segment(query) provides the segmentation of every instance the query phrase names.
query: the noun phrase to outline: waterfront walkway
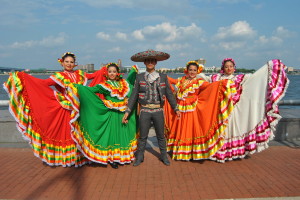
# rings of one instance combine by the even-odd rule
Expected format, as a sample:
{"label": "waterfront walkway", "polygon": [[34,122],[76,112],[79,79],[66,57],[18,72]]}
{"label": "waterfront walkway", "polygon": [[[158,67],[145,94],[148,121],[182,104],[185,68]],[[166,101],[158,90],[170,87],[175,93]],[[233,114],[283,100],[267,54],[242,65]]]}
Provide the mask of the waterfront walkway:
{"label": "waterfront walkway", "polygon": [[187,162],[171,160],[171,166],[164,166],[158,159],[158,148],[147,148],[145,155],[145,160],[140,166],[136,167],[129,165],[120,166],[117,170],[110,167],[96,164],[87,165],[79,168],[71,167],[67,168],[45,166],[39,159],[34,156],[30,148],[0,148],[0,199],[63,199],[67,200],[82,199],[223,199],[256,198],[268,197],[269,200],[278,197],[296,199],[300,199],[300,149],[275,145],[264,151],[253,155],[247,159],[227,162],[223,164],[211,161],[197,161]]}
{"label": "waterfront walkway", "polygon": [[[298,136],[293,140],[283,142],[271,141],[269,148],[259,153],[252,154],[250,158],[227,162],[223,164],[212,161],[194,161],[188,162],[171,160],[171,166],[166,166],[158,160],[159,152],[154,130],[151,129],[145,154],[145,160],[139,167],[133,167],[132,164],[121,166],[117,170],[107,166],[96,164],[86,165],[80,168],[70,167],[50,167],[43,164],[41,160],[34,156],[31,148],[21,138],[9,113],[2,110],[0,118],[1,129],[0,133],[0,199],[60,199],[68,200],[119,199],[155,199],[160,200],[175,199],[251,199],[270,199],[291,200],[300,199],[300,141]],[[285,113],[286,119],[299,119],[299,112],[291,109]],[[297,126],[287,124],[290,129],[298,134],[299,121],[293,121]],[[2,142],[10,137],[13,143]]]}

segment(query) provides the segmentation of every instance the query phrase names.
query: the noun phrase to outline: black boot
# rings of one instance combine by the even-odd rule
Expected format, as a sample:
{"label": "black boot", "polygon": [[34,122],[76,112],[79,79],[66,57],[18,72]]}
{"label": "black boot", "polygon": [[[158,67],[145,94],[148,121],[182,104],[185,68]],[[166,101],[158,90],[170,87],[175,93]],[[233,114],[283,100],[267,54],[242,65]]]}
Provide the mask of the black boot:
{"label": "black boot", "polygon": [[112,168],[117,169],[118,169],[118,164],[116,162],[112,162],[112,164],[110,161],[110,164]]}
{"label": "black boot", "polygon": [[170,160],[169,162],[168,157],[166,151],[161,151],[161,155],[160,159],[166,166],[170,166]]}
{"label": "black boot", "polygon": [[138,151],[136,158],[135,162],[134,162],[133,166],[137,166],[141,164],[144,160],[144,156],[143,153],[139,152]]}
{"label": "black boot", "polygon": [[140,165],[143,161],[143,159],[138,159],[134,162],[133,166],[137,166]]}

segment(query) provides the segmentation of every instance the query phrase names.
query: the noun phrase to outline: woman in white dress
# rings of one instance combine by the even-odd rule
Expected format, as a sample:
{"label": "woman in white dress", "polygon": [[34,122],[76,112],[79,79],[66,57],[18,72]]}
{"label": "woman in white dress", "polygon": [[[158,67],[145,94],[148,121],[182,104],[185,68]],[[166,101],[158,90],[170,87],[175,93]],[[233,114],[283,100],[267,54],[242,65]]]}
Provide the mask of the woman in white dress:
{"label": "woman in white dress", "polygon": [[201,77],[211,82],[217,81],[225,79],[229,79],[234,80],[237,92],[233,97],[235,106],[231,115],[228,121],[228,125],[226,129],[225,142],[223,146],[210,158],[219,162],[240,158],[244,158],[246,155],[261,151],[268,148],[268,142],[274,138],[274,133],[276,125],[281,118],[278,108],[278,102],[283,98],[289,83],[285,70],[286,66],[281,61],[276,59],[269,61],[253,74],[242,74],[234,75],[235,67],[235,61],[231,58],[227,58],[223,60],[222,64],[221,73],[210,76],[201,75]]}

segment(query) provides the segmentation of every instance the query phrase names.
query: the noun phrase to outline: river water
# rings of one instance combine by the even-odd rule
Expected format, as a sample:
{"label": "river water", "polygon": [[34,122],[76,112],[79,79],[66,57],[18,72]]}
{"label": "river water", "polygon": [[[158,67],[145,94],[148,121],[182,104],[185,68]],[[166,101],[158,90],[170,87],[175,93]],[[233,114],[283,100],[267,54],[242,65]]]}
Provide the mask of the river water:
{"label": "river water", "polygon": [[[300,76],[298,75],[288,75],[290,82],[289,86],[283,100],[300,100]],[[6,92],[3,88],[3,83],[8,79],[8,75],[0,75],[0,81],[1,85],[0,90],[0,100],[8,100],[8,96]],[[280,106],[280,108],[289,108],[300,109],[300,106]],[[49,77],[49,75],[33,75],[38,78],[45,79]],[[170,77],[175,78],[182,76],[184,75],[182,74],[168,74]]]}

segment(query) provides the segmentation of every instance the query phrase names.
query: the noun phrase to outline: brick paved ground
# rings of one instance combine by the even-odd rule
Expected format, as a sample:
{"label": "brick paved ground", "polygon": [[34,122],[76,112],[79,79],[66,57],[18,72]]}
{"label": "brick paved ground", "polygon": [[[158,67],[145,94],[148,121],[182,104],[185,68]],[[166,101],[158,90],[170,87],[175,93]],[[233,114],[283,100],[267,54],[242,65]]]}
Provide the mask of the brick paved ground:
{"label": "brick paved ground", "polygon": [[145,161],[139,166],[125,165],[116,170],[107,165],[107,167],[95,164],[78,168],[67,168],[59,167],[53,168],[43,165],[41,161],[34,156],[30,148],[0,148],[0,199],[63,199],[67,200],[72,199],[215,199],[238,198],[279,197],[300,197],[300,149],[291,148],[284,146],[271,146],[270,148],[260,153],[254,154],[248,159],[227,162],[222,164],[211,161],[195,162],[171,161],[171,166],[165,166],[157,159],[158,153],[158,148],[152,149],[148,148],[145,154]]}

